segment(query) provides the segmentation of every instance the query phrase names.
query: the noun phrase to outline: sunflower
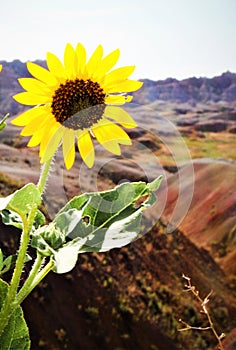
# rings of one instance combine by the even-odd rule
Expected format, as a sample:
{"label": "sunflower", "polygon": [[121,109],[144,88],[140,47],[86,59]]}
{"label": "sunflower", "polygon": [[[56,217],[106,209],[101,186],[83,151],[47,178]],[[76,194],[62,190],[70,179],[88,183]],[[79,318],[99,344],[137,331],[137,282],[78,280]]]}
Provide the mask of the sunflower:
{"label": "sunflower", "polygon": [[67,43],[64,53],[64,65],[53,53],[47,53],[46,61],[48,70],[32,62],[27,62],[27,68],[33,78],[20,78],[19,82],[25,91],[17,94],[13,98],[18,102],[25,105],[34,106],[13,120],[12,124],[24,127],[20,135],[31,136],[27,147],[39,146],[39,154],[41,163],[51,159],[61,143],[66,168],[71,169],[75,159],[75,142],[77,142],[79,152],[83,160],[88,167],[93,166],[95,156],[93,142],[94,138],[107,150],[116,155],[120,155],[120,145],[130,145],[131,141],[128,135],[117,123],[126,128],[136,128],[136,123],[126,111],[119,106],[132,100],[132,96],[125,94],[136,90],[142,86],[142,82],[128,79],[134,70],[135,66],[127,66],[111,70],[118,60],[120,53],[118,48],[103,58],[103,49],[100,44],[86,62],[86,50],[82,44],[78,43],[75,49]]}

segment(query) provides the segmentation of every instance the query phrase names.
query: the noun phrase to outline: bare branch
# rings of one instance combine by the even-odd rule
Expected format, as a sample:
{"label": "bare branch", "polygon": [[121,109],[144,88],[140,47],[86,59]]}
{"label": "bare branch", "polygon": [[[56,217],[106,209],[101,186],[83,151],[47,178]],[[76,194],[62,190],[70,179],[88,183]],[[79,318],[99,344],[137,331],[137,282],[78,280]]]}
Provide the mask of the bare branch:
{"label": "bare branch", "polygon": [[183,324],[184,328],[179,329],[179,331],[196,330],[202,331],[211,330],[218,342],[218,345],[220,350],[224,350],[223,345],[221,341],[225,336],[225,334],[221,332],[221,335],[218,335],[213,323],[208,309],[207,306],[209,304],[210,298],[213,292],[212,289],[209,293],[204,299],[201,298],[199,292],[196,288],[191,282],[191,278],[183,274],[182,276],[185,280],[187,284],[184,285],[186,289],[184,290],[187,292],[191,292],[195,297],[198,301],[201,307],[201,308],[200,312],[206,315],[208,322],[209,326],[205,327],[198,327],[189,325],[189,324],[181,319],[179,319],[179,322]]}

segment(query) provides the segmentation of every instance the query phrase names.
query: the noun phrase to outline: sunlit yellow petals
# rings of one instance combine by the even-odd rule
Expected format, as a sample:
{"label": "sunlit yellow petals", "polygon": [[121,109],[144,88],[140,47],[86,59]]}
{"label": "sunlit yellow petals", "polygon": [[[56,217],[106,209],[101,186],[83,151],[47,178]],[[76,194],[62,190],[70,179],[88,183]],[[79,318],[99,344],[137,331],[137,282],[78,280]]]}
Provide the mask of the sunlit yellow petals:
{"label": "sunlit yellow petals", "polygon": [[108,86],[110,87],[106,87],[106,89],[107,93],[124,92],[130,92],[138,90],[143,84],[144,83],[134,80],[127,80],[125,81],[117,82],[113,82],[115,83]]}
{"label": "sunlit yellow petals", "polygon": [[103,53],[103,49],[101,45],[99,45],[94,52],[90,58],[87,64],[86,69],[88,76],[88,77],[92,77],[94,73],[95,72],[96,72],[98,65],[100,62],[102,58]]}
{"label": "sunlit yellow petals", "polygon": [[50,159],[53,156],[57,149],[63,137],[64,129],[61,125],[54,133],[49,140],[47,144],[41,157],[41,163],[46,161]]}
{"label": "sunlit yellow petals", "polygon": [[110,85],[118,82],[126,80],[133,72],[135,68],[135,66],[127,66],[125,67],[117,68],[106,75],[104,81],[103,85],[104,87],[105,88]]}
{"label": "sunlit yellow petals", "polygon": [[75,77],[75,62],[76,56],[75,51],[71,44],[68,43],[66,46],[64,53],[64,64],[67,78],[70,79],[76,78]]}
{"label": "sunlit yellow petals", "polygon": [[21,135],[24,136],[29,136],[33,134],[39,129],[40,129],[41,125],[45,122],[45,118],[44,120],[41,116],[38,116],[38,117],[34,119],[26,125],[22,131],[21,130]]}
{"label": "sunlit yellow petals", "polygon": [[48,85],[49,87],[57,85],[57,81],[55,77],[46,69],[32,62],[27,62],[27,67],[30,73],[36,78]]}
{"label": "sunlit yellow petals", "polygon": [[104,113],[104,115],[113,119],[126,128],[134,128],[138,125],[136,123],[130,115],[123,109],[117,106],[106,106]]}
{"label": "sunlit yellow petals", "polygon": [[84,47],[81,43],[78,43],[76,49],[77,62],[76,67],[76,72],[77,76],[80,75],[81,75],[81,79],[83,76],[83,74],[85,70],[86,62],[86,51]]}
{"label": "sunlit yellow petals", "polygon": [[75,131],[71,129],[65,129],[63,139],[63,144],[62,142],[63,148],[63,154],[66,168],[69,169],[71,168],[74,162],[75,158],[75,144],[74,146],[75,140]]}
{"label": "sunlit yellow petals", "polygon": [[34,134],[31,138],[27,145],[29,147],[35,147],[39,145],[42,139],[43,135],[44,131],[45,132],[44,128],[41,128],[38,132],[34,133]]}
{"label": "sunlit yellow petals", "polygon": [[49,122],[48,123],[48,129],[43,138],[40,144],[40,150],[39,154],[41,158],[42,158],[45,152],[47,146],[49,142],[50,138],[52,138],[55,133],[57,130],[62,128],[61,124],[56,122],[54,118],[51,118]]}
{"label": "sunlit yellow petals", "polygon": [[52,53],[48,52],[47,55],[47,64],[48,68],[52,74],[60,80],[60,82],[65,81],[66,79],[65,73],[65,69],[62,63],[57,56]]}
{"label": "sunlit yellow petals", "polygon": [[47,111],[45,108],[41,107],[38,107],[30,109],[23,113],[22,114],[11,121],[12,124],[18,126],[24,126],[26,125],[34,119],[41,115],[43,116]]}
{"label": "sunlit yellow petals", "polygon": [[48,103],[51,101],[51,96],[49,95],[39,95],[34,93],[28,92],[23,92],[13,96],[14,99],[18,102],[25,105],[38,105]]}
{"label": "sunlit yellow petals", "polygon": [[0,65],[0,73],[2,70],[2,65]]}
{"label": "sunlit yellow petals", "polygon": [[46,124],[48,124],[52,118],[50,114],[45,114],[45,112],[33,119],[29,122],[27,124],[21,132],[21,135],[24,136],[28,136],[32,135],[39,130]]}
{"label": "sunlit yellow petals", "polygon": [[105,99],[105,103],[108,104],[123,105],[125,103],[131,102],[133,98],[133,96],[127,95],[128,96],[120,95],[107,95]]}
{"label": "sunlit yellow petals", "polygon": [[36,79],[32,78],[20,78],[18,80],[20,84],[25,90],[29,91],[38,95],[46,95],[44,94],[50,95],[51,90],[42,82]]}
{"label": "sunlit yellow petals", "polygon": [[79,133],[78,138],[78,147],[81,157],[87,166],[90,168],[93,166],[94,162],[94,147],[90,136],[88,132],[89,131],[87,131]]}
{"label": "sunlit yellow petals", "polygon": [[68,153],[67,152],[67,156],[64,159],[66,168],[69,170],[73,165],[75,160],[75,146],[73,145],[70,149]]}
{"label": "sunlit yellow petals", "polygon": [[100,66],[100,70],[104,73],[107,73],[117,62],[119,58],[120,54],[120,50],[118,49],[117,49],[113,51],[105,57],[104,58],[101,62]]}
{"label": "sunlit yellow petals", "polygon": [[109,120],[102,119],[97,125],[93,127],[92,131],[99,143],[105,148],[109,151],[115,154],[120,154],[120,150],[119,143],[121,144],[130,145],[131,141],[129,137],[125,131],[121,129],[118,125],[112,124],[114,123],[107,121]]}
{"label": "sunlit yellow petals", "polygon": [[101,82],[103,82],[105,74],[115,65],[118,60],[120,54],[120,50],[118,49],[116,49],[104,58],[103,58],[98,66],[98,67],[97,71],[94,72],[93,77],[95,79],[100,83]]}
{"label": "sunlit yellow petals", "polygon": [[[119,49],[115,50],[103,58],[103,47],[99,45],[88,60],[86,56],[86,50],[82,44],[78,43],[75,49],[71,44],[66,44],[62,63],[57,56],[49,52],[46,57],[47,69],[29,61],[27,67],[33,78],[20,78],[19,82],[25,91],[15,95],[14,99],[21,104],[35,106],[13,120],[12,124],[24,127],[20,135],[31,137],[28,143],[29,147],[39,146],[40,161],[45,162],[53,156],[60,144],[62,144],[63,158],[67,169],[71,168],[75,160],[75,138],[78,138],[78,149],[83,160],[89,168],[94,165],[95,154],[92,137],[93,135],[103,147],[114,154],[120,154],[120,145],[130,145],[131,141],[128,135],[121,127],[128,128],[136,128],[136,123],[126,111],[118,107],[132,100],[132,96],[125,94],[134,91],[141,87],[143,83],[138,81],[128,79],[134,70],[135,66],[126,66],[112,70],[118,60],[120,53]],[[91,109],[98,104],[106,105],[106,108],[97,108],[95,113],[91,116],[80,111]],[[76,118],[71,119],[72,115],[76,115]]]}
{"label": "sunlit yellow petals", "polygon": [[120,50],[118,49],[115,50],[110,53],[110,54],[103,58],[99,64],[95,69],[93,75],[93,79],[96,79],[99,83],[103,82],[105,74],[111,70],[111,69],[116,63],[117,62],[120,55]]}
{"label": "sunlit yellow petals", "polygon": [[43,138],[45,133],[47,133],[48,127],[47,122],[46,124],[44,123],[32,136],[30,140],[27,145],[29,147],[34,147],[38,146],[41,142]]}
{"label": "sunlit yellow petals", "polygon": [[121,155],[121,152],[120,147],[118,142],[113,140],[106,140],[108,141],[103,141],[103,143],[101,143],[104,148],[110,152],[116,155]]}

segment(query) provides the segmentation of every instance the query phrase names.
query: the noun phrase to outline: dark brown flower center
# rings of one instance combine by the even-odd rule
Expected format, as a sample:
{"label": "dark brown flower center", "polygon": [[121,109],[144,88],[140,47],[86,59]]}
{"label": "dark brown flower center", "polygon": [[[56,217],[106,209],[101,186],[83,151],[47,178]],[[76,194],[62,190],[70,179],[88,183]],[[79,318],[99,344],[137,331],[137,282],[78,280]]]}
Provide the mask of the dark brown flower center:
{"label": "dark brown flower center", "polygon": [[51,106],[52,110],[52,113],[57,121],[67,127],[75,130],[89,128],[100,119],[101,119],[105,108],[105,94],[103,90],[97,82],[93,82],[90,80],[74,79],[76,80],[67,80],[64,84],[60,84],[59,88],[55,92],[53,97]]}

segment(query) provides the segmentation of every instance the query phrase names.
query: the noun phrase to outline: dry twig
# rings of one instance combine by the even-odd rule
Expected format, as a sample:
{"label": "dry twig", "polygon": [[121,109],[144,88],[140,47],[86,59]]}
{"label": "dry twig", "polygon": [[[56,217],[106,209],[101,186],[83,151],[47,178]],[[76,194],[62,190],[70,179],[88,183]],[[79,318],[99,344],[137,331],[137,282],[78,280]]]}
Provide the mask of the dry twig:
{"label": "dry twig", "polygon": [[184,328],[179,329],[179,331],[196,330],[205,331],[210,329],[213,333],[218,342],[218,349],[220,350],[224,350],[223,345],[221,340],[224,338],[225,334],[221,332],[221,335],[218,335],[213,323],[207,307],[207,306],[209,302],[211,294],[212,296],[212,291],[203,299],[200,297],[199,292],[196,288],[196,287],[191,284],[191,278],[186,276],[183,273],[183,277],[186,281],[185,287],[187,292],[191,292],[196,298],[201,306],[201,312],[206,315],[208,322],[209,326],[205,327],[198,327],[192,326],[180,319],[179,320],[184,326]]}

